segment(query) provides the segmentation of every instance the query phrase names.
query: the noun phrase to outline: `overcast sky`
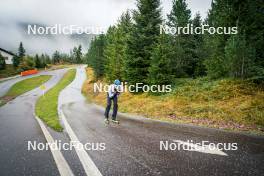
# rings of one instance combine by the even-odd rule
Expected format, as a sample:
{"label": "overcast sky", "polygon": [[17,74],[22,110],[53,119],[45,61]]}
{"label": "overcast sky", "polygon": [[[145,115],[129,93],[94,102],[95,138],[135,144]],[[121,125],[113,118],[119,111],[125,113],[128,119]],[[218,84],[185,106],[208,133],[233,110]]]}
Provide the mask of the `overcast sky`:
{"label": "overcast sky", "polygon": [[[62,52],[69,52],[72,47],[81,43],[86,51],[88,46],[88,41],[77,39],[67,36],[47,36],[41,37],[34,35],[28,35],[26,26],[29,24],[39,24],[49,26],[57,24],[87,26],[98,27],[102,27],[106,28],[110,25],[115,24],[120,15],[127,9],[135,9],[136,0],[1,0],[0,11],[0,47],[11,51],[16,52],[19,42],[22,41],[28,54],[41,53],[51,53],[56,49]],[[210,8],[211,0],[186,0],[192,12],[192,15],[199,11],[204,19],[209,8]],[[164,17],[170,12],[172,4],[171,0],[161,0],[163,10],[162,12]]]}

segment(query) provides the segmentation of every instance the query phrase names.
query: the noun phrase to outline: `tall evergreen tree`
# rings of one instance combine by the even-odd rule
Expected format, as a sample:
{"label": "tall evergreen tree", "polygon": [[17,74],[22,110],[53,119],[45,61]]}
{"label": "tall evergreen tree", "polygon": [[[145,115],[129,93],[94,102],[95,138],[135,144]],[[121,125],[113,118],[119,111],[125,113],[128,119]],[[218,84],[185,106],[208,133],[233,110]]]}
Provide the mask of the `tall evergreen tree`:
{"label": "tall evergreen tree", "polygon": [[[199,34],[193,34],[192,37],[193,37],[192,42],[193,40],[192,59],[192,68],[194,72],[193,74],[195,77],[202,76],[206,75],[206,69],[204,63],[205,52],[204,47],[205,49],[204,42],[204,36]],[[194,18],[192,21],[193,26],[194,28],[203,26],[202,25],[202,21],[201,18],[200,13],[196,13]]]}
{"label": "tall evergreen tree", "polygon": [[131,31],[127,44],[128,44],[127,56],[128,56],[125,62],[126,78],[129,84],[134,84],[140,82],[147,83],[148,69],[150,66],[150,59],[153,48],[158,39],[159,33],[159,28],[162,22],[161,17],[160,0],[137,0],[137,10],[133,14],[134,24]]}
{"label": "tall evergreen tree", "polygon": [[[173,45],[175,53],[174,58],[174,64],[173,73],[174,73],[176,77],[181,77],[192,76],[194,73],[193,63],[194,61],[192,56],[193,54],[193,39],[191,35],[183,34],[179,34],[181,35],[174,36],[174,43]],[[172,9],[169,15],[168,16],[168,25],[172,27],[184,27],[191,22],[191,12],[187,5],[186,1],[184,0],[173,0],[173,4]]]}
{"label": "tall evergreen tree", "polygon": [[242,1],[234,0],[236,1],[232,1],[233,9],[233,15],[235,18],[236,25],[237,25],[239,29],[240,35],[240,38],[245,38],[246,46],[247,44],[247,49],[250,53],[254,53],[255,51],[255,56],[250,58],[250,60],[254,62],[253,67],[252,65],[251,70],[255,73],[250,76],[256,78],[257,78],[263,81],[264,79],[264,50],[263,52],[264,44],[264,24],[263,26],[264,17],[263,13],[264,9],[263,2],[262,0],[248,1],[244,0]]}
{"label": "tall evergreen tree", "polygon": [[47,66],[46,59],[44,54],[41,54],[40,59],[42,68],[43,68]]}
{"label": "tall evergreen tree", "polygon": [[37,53],[34,59],[36,69],[37,68],[42,68],[42,64],[40,59]]}
{"label": "tall evergreen tree", "polygon": [[24,57],[25,56],[25,52],[26,52],[23,46],[23,44],[24,43],[20,42],[18,50],[18,56],[20,59]]}
{"label": "tall evergreen tree", "polygon": [[103,76],[105,72],[105,62],[104,51],[106,42],[106,38],[104,34],[100,34],[100,35],[94,38],[91,42],[90,47],[86,56],[86,61],[94,70],[95,75],[97,79]]}
{"label": "tall evergreen tree", "polygon": [[105,74],[108,79],[108,80],[112,81],[116,79],[124,80],[125,74],[124,75],[125,71],[124,63],[127,58],[126,52],[127,46],[127,42],[132,23],[131,22],[131,18],[129,13],[128,11],[124,13],[123,13],[118,21],[118,22],[117,26],[111,27],[110,27],[106,36],[106,47],[104,53],[106,60]]}
{"label": "tall evergreen tree", "polygon": [[[97,77],[106,76],[110,81],[117,78],[127,80],[130,84],[134,84],[138,82],[161,84],[171,83],[174,77],[195,77],[207,75],[212,78],[228,77],[243,78],[264,79],[264,62],[263,58],[264,54],[263,50],[264,44],[264,30],[263,25],[260,21],[264,20],[263,12],[264,8],[262,0],[251,1],[241,0],[213,0],[207,17],[203,23],[213,27],[231,27],[236,26],[238,29],[238,35],[211,34],[197,35],[199,34],[163,35],[159,35],[159,26],[162,22],[159,8],[160,4],[159,0],[137,0],[137,10],[133,12],[133,20],[131,20],[128,12],[122,15],[117,25],[110,27],[106,35],[97,36],[91,43],[86,57],[88,64],[94,68]],[[173,0],[172,10],[168,16],[168,25],[172,27],[184,27],[188,24],[192,24],[194,28],[202,25],[201,17],[199,13],[191,21],[191,12],[187,5],[186,0]]]}
{"label": "tall evergreen tree", "polygon": [[47,64],[51,64],[51,60],[49,55],[45,54],[44,53],[45,62],[46,66]]}
{"label": "tall evergreen tree", "polygon": [[[230,36],[231,35],[223,35],[215,34],[213,35],[207,35],[206,44],[206,50],[209,51],[208,55],[205,61],[208,76],[214,78],[224,77],[228,76],[229,71],[228,69],[229,67],[224,54],[225,52],[225,47],[226,43]],[[208,15],[208,25],[212,26],[213,27],[227,27],[236,26],[236,23],[233,15],[234,13],[231,1],[229,0],[214,0],[216,1],[212,1],[211,8]]]}
{"label": "tall evergreen tree", "polygon": [[60,55],[59,51],[56,50],[53,54],[52,59],[52,63],[55,64],[59,63],[60,61]]}
{"label": "tall evergreen tree", "polygon": [[[263,24],[259,22],[264,20],[263,16],[260,12],[264,10],[263,4],[260,0],[254,1],[242,1],[234,0],[236,1],[224,0],[214,0],[212,3],[212,7],[208,15],[208,22],[210,26],[218,27],[223,26],[227,27],[234,26],[238,27],[238,32],[237,36],[227,35],[211,35],[206,39],[206,43],[208,54],[206,61],[205,61],[207,69],[208,75],[215,78],[222,77],[227,77],[231,76],[236,77],[251,77],[254,75],[264,80],[264,63],[263,59],[264,53],[262,48],[264,47],[264,39],[263,41],[264,31]],[[237,62],[239,60],[243,61],[244,65],[245,66],[241,67],[241,62]],[[238,68],[243,69],[243,75],[241,71]],[[249,75],[249,71],[245,72],[247,69],[251,70]],[[231,69],[230,65],[234,65]]]}
{"label": "tall evergreen tree", "polygon": [[82,48],[80,44],[78,47],[74,47],[73,50],[73,54],[74,62],[77,63],[82,63]]}
{"label": "tall evergreen tree", "polygon": [[191,15],[191,10],[189,9],[188,8],[187,4],[185,0],[173,0],[172,10],[168,16],[168,21],[169,19],[168,25],[176,27],[176,26],[183,27],[187,25],[190,21]]}
{"label": "tall evergreen tree", "polygon": [[247,46],[246,42],[245,37],[244,35],[240,36],[241,35],[236,35],[231,37],[230,37],[225,48],[225,54],[226,60],[229,64],[228,66],[229,76],[239,78],[245,78],[251,76],[253,70],[252,70],[254,63],[255,53],[251,46]]}
{"label": "tall evergreen tree", "polygon": [[172,45],[171,35],[170,37],[168,34],[161,34],[158,41],[153,50],[151,58],[151,66],[149,69],[149,78],[148,76],[149,81],[147,81],[151,84],[162,85],[171,84],[173,81],[172,65],[172,61],[171,59],[173,55],[174,50],[173,52],[171,45]]}
{"label": "tall evergreen tree", "polygon": [[72,60],[73,58],[73,63],[77,63],[77,59],[76,54],[77,56],[77,50],[78,50],[76,46],[75,46],[72,51],[72,58],[73,56]]}
{"label": "tall evergreen tree", "polygon": [[119,42],[121,37],[120,32],[119,33],[117,27],[113,26],[114,27],[110,27],[107,33],[106,38],[106,47],[104,51],[105,61],[106,61],[105,70],[105,74],[108,80],[112,81],[116,79],[121,79],[121,75],[122,73],[121,68],[123,63],[123,59],[121,55],[120,56],[120,51],[121,51],[123,46]]}
{"label": "tall evergreen tree", "polygon": [[18,48],[18,54],[14,56],[13,55],[12,62],[14,67],[18,67],[23,58],[24,56],[25,58],[25,52],[26,52],[23,46],[23,44],[21,41]]}
{"label": "tall evergreen tree", "polygon": [[80,44],[77,49],[76,57],[77,63],[82,63],[82,47]]}
{"label": "tall evergreen tree", "polygon": [[20,63],[20,58],[16,55],[14,55],[12,59],[13,67],[16,67],[14,68],[18,67],[18,66]]}

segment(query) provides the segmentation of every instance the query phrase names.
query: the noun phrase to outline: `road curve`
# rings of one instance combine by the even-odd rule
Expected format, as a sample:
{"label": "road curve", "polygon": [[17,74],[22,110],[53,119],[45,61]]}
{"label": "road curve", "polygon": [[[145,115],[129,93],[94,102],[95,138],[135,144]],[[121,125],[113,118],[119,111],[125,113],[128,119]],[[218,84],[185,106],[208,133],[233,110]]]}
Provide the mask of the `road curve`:
{"label": "road curve", "polygon": [[[62,109],[69,124],[79,140],[82,144],[91,143],[105,143],[107,149],[102,151],[95,150],[87,152],[97,167],[103,175],[185,175],[264,175],[264,138],[260,136],[252,136],[212,129],[176,124],[164,123],[147,119],[128,116],[119,114],[118,118],[122,121],[120,125],[113,124],[105,125],[104,122],[103,109],[93,104],[86,102],[81,94],[81,84],[83,80],[85,72],[79,71],[74,82],[68,86],[60,96],[60,102]],[[238,150],[234,151],[224,151],[225,155],[212,154],[194,151],[180,150],[160,150],[160,141],[174,142],[174,140],[185,141],[192,141],[196,143],[204,141],[208,141],[215,144],[220,143],[237,143]]]}
{"label": "road curve", "polygon": [[42,71],[37,74],[25,76],[21,76],[10,79],[9,79],[5,81],[0,82],[0,97],[1,97],[6,94],[11,87],[16,83],[25,79],[31,78],[34,77],[41,75],[48,75],[56,73],[56,70],[55,72],[53,71]]}
{"label": "road curve", "polygon": [[[59,173],[53,158],[49,150],[38,151],[28,150],[28,141],[40,143],[46,143],[46,140],[40,128],[40,127],[33,114],[36,101],[38,97],[42,95],[42,91],[39,87],[20,96],[9,102],[0,108],[0,157],[0,176],[10,175],[14,176],[19,175],[59,175]],[[42,72],[38,75],[44,74],[52,75],[52,77],[46,84],[47,90],[55,85],[62,77],[67,70],[68,69],[62,69],[58,70],[46,72]],[[0,94],[2,95],[14,84],[19,81],[30,77],[37,76],[37,75],[30,76],[17,78],[0,83]]]}
{"label": "road curve", "polygon": [[[264,138],[261,136],[252,136],[206,128],[185,125],[165,123],[161,122],[125,114],[119,114],[118,117],[121,121],[120,125],[115,124],[105,125],[103,114],[104,108],[98,106],[91,103],[87,103],[81,92],[81,88],[83,83],[86,78],[86,74],[83,65],[77,69],[77,74],[75,80],[60,93],[59,100],[59,110],[62,110],[69,125],[79,141],[84,144],[89,143],[105,143],[106,150],[87,150],[87,157],[91,160],[90,164],[95,165],[89,170],[96,169],[100,170],[94,173],[105,175],[166,175],[263,175],[264,171]],[[37,88],[18,97],[0,108],[0,175],[59,175],[57,167],[49,150],[37,151],[27,150],[27,145],[28,141],[35,141],[38,143],[46,143],[46,140],[33,114],[36,100],[42,93],[41,89]],[[226,151],[208,153],[199,151],[177,150],[161,150],[160,145],[161,141],[170,143],[174,143],[176,140],[181,142],[190,141],[198,143],[202,141],[208,141],[212,143],[237,143],[238,150],[234,151]],[[69,164],[75,175],[84,175],[87,170],[82,168],[78,158],[74,151],[71,152],[61,151]],[[53,75],[52,78],[45,84],[48,89],[54,86],[60,80],[67,69],[40,73]],[[10,87],[18,81],[27,78],[17,78],[0,83],[0,93],[4,94]],[[63,133],[57,133],[50,129],[49,131],[55,139],[69,142],[69,137]]]}

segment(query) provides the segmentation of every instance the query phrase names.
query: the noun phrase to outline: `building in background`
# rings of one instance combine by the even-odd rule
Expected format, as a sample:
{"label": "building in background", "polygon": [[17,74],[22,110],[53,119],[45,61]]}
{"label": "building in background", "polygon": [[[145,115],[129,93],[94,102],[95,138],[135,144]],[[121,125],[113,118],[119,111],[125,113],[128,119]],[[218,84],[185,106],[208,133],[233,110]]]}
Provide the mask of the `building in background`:
{"label": "building in background", "polygon": [[14,54],[13,53],[8,51],[1,48],[0,47],[0,52],[1,54],[5,59],[6,64],[13,64],[12,57],[13,59]]}

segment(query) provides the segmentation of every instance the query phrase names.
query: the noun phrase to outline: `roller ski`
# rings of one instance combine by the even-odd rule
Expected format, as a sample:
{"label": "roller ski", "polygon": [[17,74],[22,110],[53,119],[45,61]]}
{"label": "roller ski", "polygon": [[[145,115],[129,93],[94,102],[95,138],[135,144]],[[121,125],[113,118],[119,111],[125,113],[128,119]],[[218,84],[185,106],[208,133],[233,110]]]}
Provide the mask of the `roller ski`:
{"label": "roller ski", "polygon": [[117,120],[113,120],[112,118],[111,122],[114,123],[119,124],[121,123]]}
{"label": "roller ski", "polygon": [[107,124],[109,124],[109,120],[107,119],[104,120],[105,124],[109,125]]}

